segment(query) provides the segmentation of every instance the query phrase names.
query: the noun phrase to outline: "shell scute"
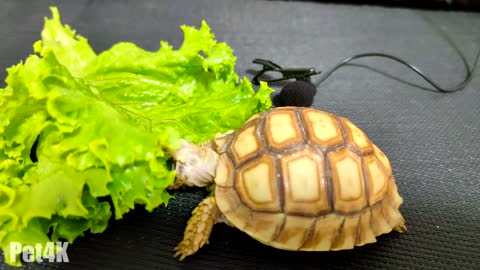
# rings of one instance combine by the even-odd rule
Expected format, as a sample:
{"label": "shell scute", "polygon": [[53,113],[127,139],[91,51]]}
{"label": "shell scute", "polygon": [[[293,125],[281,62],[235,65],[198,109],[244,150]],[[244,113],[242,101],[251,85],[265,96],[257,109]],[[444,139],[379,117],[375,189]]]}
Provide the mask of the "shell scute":
{"label": "shell scute", "polygon": [[347,135],[347,144],[356,150],[362,155],[364,155],[374,152],[373,145],[364,132],[349,120],[343,117],[339,117],[341,123]]}
{"label": "shell scute", "polygon": [[321,213],[331,212],[331,208],[327,182],[324,168],[325,164],[325,160],[322,154],[308,147],[297,151],[290,152],[281,156],[280,158],[283,180],[282,185],[284,188],[285,199],[284,208],[285,213],[290,214],[297,214],[302,215],[317,216]]}
{"label": "shell scute", "polygon": [[343,149],[328,154],[328,158],[331,170],[332,195],[334,196],[334,207],[336,211],[347,213],[360,211],[367,206],[367,202],[365,194],[365,189],[364,178],[362,169],[361,158],[348,148],[341,148]]}
{"label": "shell scute", "polygon": [[269,148],[275,150],[280,151],[287,148],[297,145],[304,142],[304,139],[298,122],[294,111],[279,111],[270,114],[265,121],[265,125],[264,129],[268,131],[264,133]]}
{"label": "shell scute", "polygon": [[235,188],[238,193],[241,200],[250,208],[257,211],[274,212],[281,212],[281,207],[280,196],[277,183],[276,171],[273,157],[269,155],[263,155],[263,156],[255,160],[238,169],[234,178],[235,180]]}
{"label": "shell scute", "polygon": [[238,131],[232,141],[228,150],[227,150],[235,165],[237,165],[255,156],[262,151],[263,144],[257,132],[258,120],[260,119],[255,119]]}
{"label": "shell scute", "polygon": [[344,141],[341,129],[338,123],[333,115],[318,110],[310,109],[306,109],[301,112],[303,123],[304,124],[308,139],[311,143],[319,146],[325,149],[341,145],[345,142]]}

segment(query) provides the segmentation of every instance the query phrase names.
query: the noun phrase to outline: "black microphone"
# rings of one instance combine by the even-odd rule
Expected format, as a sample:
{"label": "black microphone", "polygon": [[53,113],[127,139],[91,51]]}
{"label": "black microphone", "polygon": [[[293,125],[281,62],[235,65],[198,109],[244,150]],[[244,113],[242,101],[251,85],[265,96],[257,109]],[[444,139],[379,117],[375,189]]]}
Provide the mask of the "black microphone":
{"label": "black microphone", "polygon": [[277,98],[277,106],[291,106],[304,107],[308,107],[312,106],[313,102],[315,96],[317,91],[315,86],[311,83],[307,81],[301,80],[297,80],[286,85],[281,91]]}
{"label": "black microphone", "polygon": [[317,71],[313,68],[283,68],[277,64],[269,60],[261,59],[253,59],[253,63],[262,65],[262,70],[257,73],[252,80],[253,84],[260,85],[260,78],[263,74],[271,72],[277,72],[281,74],[282,78],[276,78],[264,81],[269,82],[276,82],[291,79],[296,79],[296,81],[288,84],[281,90],[280,94],[274,96],[274,105],[278,107],[287,106],[308,107],[312,106],[314,98],[316,94],[316,86],[310,82],[310,76],[322,73]]}

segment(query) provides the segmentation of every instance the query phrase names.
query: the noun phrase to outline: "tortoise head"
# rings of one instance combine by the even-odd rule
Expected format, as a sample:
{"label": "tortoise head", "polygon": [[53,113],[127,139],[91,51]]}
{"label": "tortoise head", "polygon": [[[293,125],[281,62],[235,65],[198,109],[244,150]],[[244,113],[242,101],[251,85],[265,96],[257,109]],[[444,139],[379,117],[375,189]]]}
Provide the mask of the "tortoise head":
{"label": "tortoise head", "polygon": [[218,154],[213,149],[211,143],[206,143],[199,146],[182,139],[181,146],[179,149],[169,149],[170,154],[174,158],[175,162],[176,177],[174,185],[169,188],[176,189],[183,185],[203,187],[212,184],[214,179],[218,158]]}

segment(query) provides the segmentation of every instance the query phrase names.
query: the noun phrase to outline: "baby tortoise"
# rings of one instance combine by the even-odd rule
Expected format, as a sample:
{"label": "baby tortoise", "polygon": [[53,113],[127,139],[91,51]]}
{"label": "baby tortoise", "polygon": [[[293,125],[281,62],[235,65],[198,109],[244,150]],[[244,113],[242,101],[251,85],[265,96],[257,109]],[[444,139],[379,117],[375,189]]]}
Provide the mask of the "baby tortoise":
{"label": "baby tortoise", "polygon": [[207,242],[214,223],[224,222],[243,231],[260,242],[276,248],[288,250],[311,251],[343,250],[376,242],[376,237],[394,230],[400,232],[406,230],[405,221],[398,209],[403,200],[398,193],[389,161],[385,155],[362,131],[346,118],[312,108],[292,107],[280,107],[254,115],[239,130],[219,136],[212,142],[200,146],[184,141],[181,148],[170,152],[176,161],[177,178],[174,188],[182,185],[201,186],[214,185],[212,194],[201,202],[193,211],[182,240],[176,248],[176,254],[181,260],[193,254]]}

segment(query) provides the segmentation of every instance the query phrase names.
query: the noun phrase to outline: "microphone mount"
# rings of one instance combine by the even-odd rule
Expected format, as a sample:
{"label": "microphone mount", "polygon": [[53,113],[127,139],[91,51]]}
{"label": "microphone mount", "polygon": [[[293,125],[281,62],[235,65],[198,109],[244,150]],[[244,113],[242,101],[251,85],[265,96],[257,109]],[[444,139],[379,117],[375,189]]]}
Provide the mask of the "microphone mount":
{"label": "microphone mount", "polygon": [[291,79],[301,80],[304,81],[311,82],[310,76],[322,73],[317,71],[313,68],[283,68],[277,64],[269,60],[261,59],[257,58],[252,61],[256,64],[262,65],[262,70],[257,73],[252,80],[252,83],[258,85],[260,84],[259,77],[268,72],[278,72],[283,76],[280,78],[268,80],[263,80],[269,83],[272,82],[276,82]]}

